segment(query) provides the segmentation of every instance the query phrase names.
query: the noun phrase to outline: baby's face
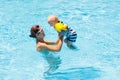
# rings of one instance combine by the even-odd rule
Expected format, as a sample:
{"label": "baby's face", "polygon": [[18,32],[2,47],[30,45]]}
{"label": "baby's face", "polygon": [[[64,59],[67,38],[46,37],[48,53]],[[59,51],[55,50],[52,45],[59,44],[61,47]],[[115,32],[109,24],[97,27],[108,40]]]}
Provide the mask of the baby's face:
{"label": "baby's face", "polygon": [[54,21],[49,21],[48,24],[49,22],[50,26],[54,26]]}
{"label": "baby's face", "polygon": [[53,15],[50,15],[48,18],[48,24],[49,22],[50,26],[53,26],[54,28],[54,26],[58,21],[58,20],[57,16]]}

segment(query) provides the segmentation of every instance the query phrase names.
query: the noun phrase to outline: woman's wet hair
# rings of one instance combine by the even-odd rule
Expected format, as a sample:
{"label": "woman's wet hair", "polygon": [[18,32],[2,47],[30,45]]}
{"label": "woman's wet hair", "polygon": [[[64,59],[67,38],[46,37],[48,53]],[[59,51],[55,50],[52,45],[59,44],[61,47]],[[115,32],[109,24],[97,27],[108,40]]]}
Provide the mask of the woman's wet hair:
{"label": "woman's wet hair", "polygon": [[36,38],[36,34],[39,30],[40,26],[39,25],[35,25],[34,27],[33,25],[30,31],[31,34],[29,36],[33,38]]}

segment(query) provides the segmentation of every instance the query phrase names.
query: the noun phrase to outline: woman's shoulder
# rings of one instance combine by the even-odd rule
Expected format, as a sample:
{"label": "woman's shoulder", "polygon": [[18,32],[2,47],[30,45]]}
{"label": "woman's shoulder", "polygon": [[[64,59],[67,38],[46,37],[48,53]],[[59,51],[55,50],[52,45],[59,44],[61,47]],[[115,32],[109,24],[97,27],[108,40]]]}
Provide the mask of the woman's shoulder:
{"label": "woman's shoulder", "polygon": [[38,42],[36,45],[37,51],[40,51],[46,49],[46,43]]}

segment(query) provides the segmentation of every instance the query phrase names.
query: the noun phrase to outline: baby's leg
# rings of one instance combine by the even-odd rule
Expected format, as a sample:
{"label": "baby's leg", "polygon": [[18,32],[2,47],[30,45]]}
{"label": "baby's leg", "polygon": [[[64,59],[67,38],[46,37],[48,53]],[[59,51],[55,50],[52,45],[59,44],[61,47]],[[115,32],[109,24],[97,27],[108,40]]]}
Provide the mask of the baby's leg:
{"label": "baby's leg", "polygon": [[68,41],[67,37],[66,39],[65,37],[64,42],[67,43]]}
{"label": "baby's leg", "polygon": [[72,49],[76,49],[76,46],[72,44],[74,43],[70,41],[66,38],[65,40],[64,38],[64,41],[66,44],[68,48]]}
{"label": "baby's leg", "polygon": [[69,41],[68,40],[67,45],[70,49],[76,49],[75,45],[72,44],[74,43]]}

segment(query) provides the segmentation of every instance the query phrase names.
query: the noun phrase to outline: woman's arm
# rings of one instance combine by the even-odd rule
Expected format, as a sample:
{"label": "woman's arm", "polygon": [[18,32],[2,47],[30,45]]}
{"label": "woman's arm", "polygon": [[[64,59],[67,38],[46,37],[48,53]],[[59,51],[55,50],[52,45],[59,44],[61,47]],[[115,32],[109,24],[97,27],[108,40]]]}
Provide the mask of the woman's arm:
{"label": "woman's arm", "polygon": [[[56,41],[49,41],[45,40],[45,43],[48,44],[52,45],[53,44],[57,44],[59,39]],[[59,38],[63,36],[62,34],[58,33]]]}
{"label": "woman's arm", "polygon": [[51,45],[43,43],[38,43],[37,46],[37,50],[39,51],[43,49],[41,48],[45,48],[51,51],[60,51],[62,46],[63,40],[63,36],[61,36],[61,38],[60,36],[56,42],[56,45]]}
{"label": "woman's arm", "polygon": [[63,38],[59,38],[55,46],[47,45],[46,46],[47,49],[53,51],[60,51],[62,46],[63,40]]}
{"label": "woman's arm", "polygon": [[55,44],[58,42],[56,41],[49,41],[45,40],[46,45],[47,44],[52,44],[50,45]]}

